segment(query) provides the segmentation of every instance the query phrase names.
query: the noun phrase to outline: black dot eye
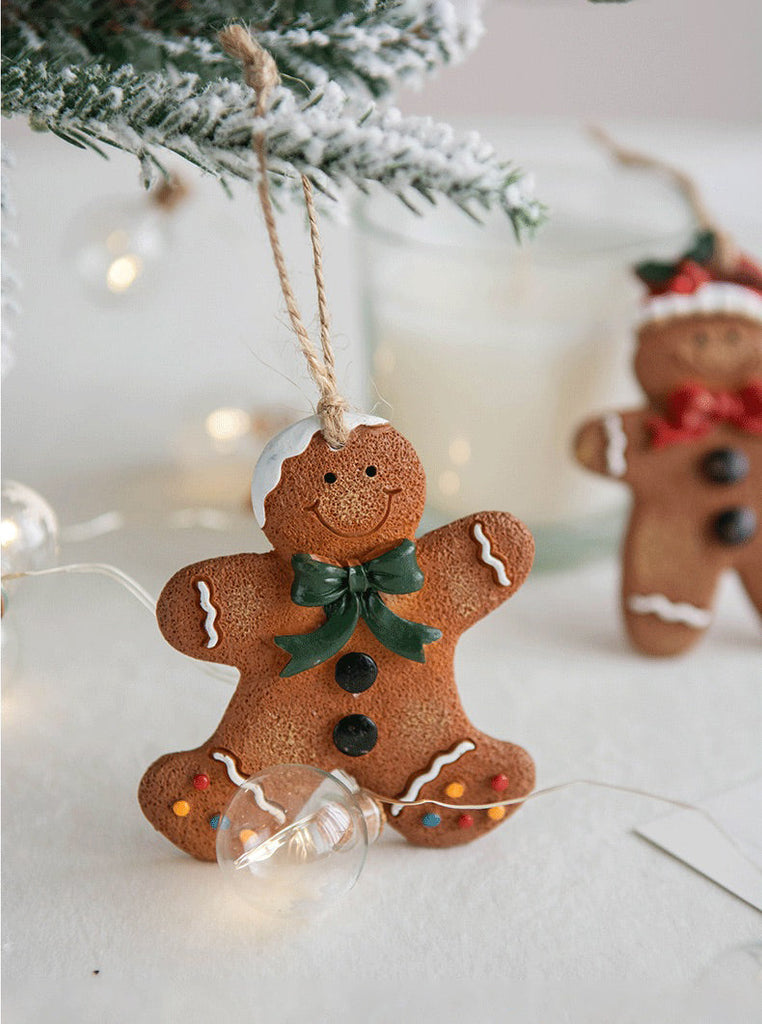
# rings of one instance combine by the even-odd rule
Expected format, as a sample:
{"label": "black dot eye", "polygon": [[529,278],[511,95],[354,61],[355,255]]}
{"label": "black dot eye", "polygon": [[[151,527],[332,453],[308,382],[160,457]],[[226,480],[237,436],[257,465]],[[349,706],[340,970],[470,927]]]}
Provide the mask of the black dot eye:
{"label": "black dot eye", "polygon": [[324,475],[324,481],[329,484],[333,484],[337,479],[336,474],[332,472],[329,472]]}
{"label": "black dot eye", "polygon": [[703,331],[699,331],[694,336],[694,341],[697,346],[701,348],[705,347],[709,340],[708,334]]}
{"label": "black dot eye", "polygon": [[733,344],[737,344],[741,339],[740,331],[735,328],[730,328],[726,334],[726,339],[728,343]]}
{"label": "black dot eye", "polygon": [[374,477],[377,472],[376,466],[371,465],[365,468],[365,472],[368,477]]}

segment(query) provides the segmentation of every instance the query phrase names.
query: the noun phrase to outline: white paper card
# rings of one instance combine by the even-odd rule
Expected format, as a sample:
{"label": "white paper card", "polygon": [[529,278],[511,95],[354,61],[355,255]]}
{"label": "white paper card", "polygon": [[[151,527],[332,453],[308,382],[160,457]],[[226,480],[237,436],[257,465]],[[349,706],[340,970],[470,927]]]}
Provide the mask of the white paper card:
{"label": "white paper card", "polygon": [[695,811],[678,810],[637,829],[639,834],[753,906],[762,912],[762,776],[750,782],[703,801],[701,805],[733,839],[731,840],[716,828],[710,820]]}

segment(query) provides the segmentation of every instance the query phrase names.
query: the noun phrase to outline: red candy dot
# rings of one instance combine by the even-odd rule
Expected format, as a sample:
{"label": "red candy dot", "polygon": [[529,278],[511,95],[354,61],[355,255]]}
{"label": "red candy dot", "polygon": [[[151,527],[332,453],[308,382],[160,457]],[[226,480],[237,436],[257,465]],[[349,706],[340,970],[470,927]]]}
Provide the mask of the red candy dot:
{"label": "red candy dot", "polygon": [[474,825],[474,819],[471,814],[463,813],[458,819],[458,826],[461,828],[468,828]]}
{"label": "red candy dot", "polygon": [[203,773],[199,773],[194,776],[193,781],[193,785],[196,790],[204,790],[208,788],[210,784],[209,776]]}
{"label": "red candy dot", "polygon": [[502,792],[509,786],[509,778],[504,773],[499,773],[491,779],[491,787],[497,792]]}

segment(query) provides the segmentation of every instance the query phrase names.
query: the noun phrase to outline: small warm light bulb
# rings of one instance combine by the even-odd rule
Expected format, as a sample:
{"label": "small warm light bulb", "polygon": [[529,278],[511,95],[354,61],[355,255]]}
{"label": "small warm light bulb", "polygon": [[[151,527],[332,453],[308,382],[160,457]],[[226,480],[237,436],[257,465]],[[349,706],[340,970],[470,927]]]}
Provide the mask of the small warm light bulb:
{"label": "small warm light bulb", "polygon": [[448,451],[450,459],[455,465],[462,466],[469,462],[471,455],[471,446],[468,440],[462,436],[458,436],[451,441]]}
{"label": "small warm light bulb", "polygon": [[460,490],[460,479],[457,473],[451,470],[446,470],[438,476],[438,486],[440,491],[443,495],[450,496],[454,495]]}
{"label": "small warm light bulb", "polygon": [[108,268],[106,278],[107,287],[112,293],[119,294],[128,290],[142,273],[142,260],[134,254],[129,254],[117,258],[111,262]]}
{"label": "small warm light bulb", "polygon": [[6,547],[14,542],[19,537],[19,527],[13,520],[5,519],[0,524],[0,541],[2,547]]}
{"label": "small warm light bulb", "polygon": [[206,417],[205,426],[207,433],[213,440],[223,442],[236,440],[251,432],[251,416],[243,409],[232,407],[224,407],[215,410]]}
{"label": "small warm light bulb", "polygon": [[273,766],[244,781],[219,820],[226,824],[217,831],[217,859],[234,891],[259,912],[295,916],[323,911],[352,888],[364,865],[368,845],[380,835],[384,815],[378,803],[342,772],[329,774],[305,765]]}
{"label": "small warm light bulb", "polygon": [[54,511],[41,495],[24,485],[5,478],[1,487],[2,517],[0,521],[0,541],[2,548],[3,573],[15,573],[48,568],[55,564],[58,545],[58,523]]}

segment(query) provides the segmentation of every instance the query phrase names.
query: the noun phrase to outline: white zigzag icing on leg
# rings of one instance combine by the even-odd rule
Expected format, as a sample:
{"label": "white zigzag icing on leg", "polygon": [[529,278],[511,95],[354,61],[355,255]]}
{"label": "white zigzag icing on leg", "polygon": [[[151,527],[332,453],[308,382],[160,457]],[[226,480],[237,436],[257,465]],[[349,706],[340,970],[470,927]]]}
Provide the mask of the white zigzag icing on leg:
{"label": "white zigzag icing on leg", "polygon": [[505,586],[510,586],[511,582],[507,575],[504,564],[497,557],[492,554],[490,540],[486,537],[481,523],[477,522],[473,523],[472,533],[474,538],[481,546],[480,557],[483,562],[495,570],[500,585]]}
{"label": "white zigzag icing on leg", "polygon": [[656,593],[645,595],[632,595],[627,598],[626,604],[628,609],[638,614],[652,614],[666,622],[684,624],[693,628],[702,629],[707,628],[711,621],[711,611],[696,606],[687,602],[674,602],[662,594]]}
{"label": "white zigzag icing on leg", "polygon": [[[403,801],[415,800],[423,786],[437,777],[442,768],[446,765],[452,764],[468,751],[475,749],[475,744],[469,740],[464,740],[459,743],[450,751],[435,757],[430,767],[414,779],[408,789],[399,799]],[[403,804],[394,804],[391,809],[391,815],[398,816],[404,808]]]}
{"label": "white zigzag icing on leg", "polygon": [[235,761],[232,756],[220,751],[213,751],[212,758],[224,764],[229,778],[236,786],[246,788],[253,796],[258,807],[273,816],[279,824],[283,825],[287,819],[282,807],[267,800],[260,785],[243,777],[238,770]]}

